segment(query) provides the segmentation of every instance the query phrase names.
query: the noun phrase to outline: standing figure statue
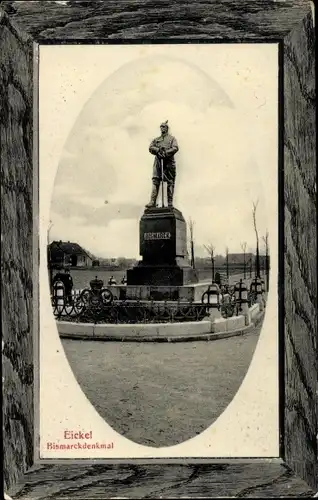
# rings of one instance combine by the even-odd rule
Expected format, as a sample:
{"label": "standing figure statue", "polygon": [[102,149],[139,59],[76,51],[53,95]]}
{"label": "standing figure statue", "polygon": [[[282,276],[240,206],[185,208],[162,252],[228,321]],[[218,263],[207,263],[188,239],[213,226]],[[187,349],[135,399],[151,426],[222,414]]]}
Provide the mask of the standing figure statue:
{"label": "standing figure statue", "polygon": [[179,148],[176,139],[168,133],[168,120],[160,125],[161,135],[153,140],[150,145],[149,150],[151,154],[155,155],[152,180],[153,183],[150,202],[145,207],[155,207],[160,185],[161,181],[163,189],[163,182],[167,182],[167,199],[169,208],[173,206],[173,198],[176,173],[176,165],[174,157]]}

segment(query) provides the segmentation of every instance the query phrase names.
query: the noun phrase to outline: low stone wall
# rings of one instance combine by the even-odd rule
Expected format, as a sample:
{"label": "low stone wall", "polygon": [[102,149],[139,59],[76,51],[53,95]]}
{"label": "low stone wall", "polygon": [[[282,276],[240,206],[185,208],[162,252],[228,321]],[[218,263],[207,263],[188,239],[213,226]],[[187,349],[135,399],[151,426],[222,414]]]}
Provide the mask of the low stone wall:
{"label": "low stone wall", "polygon": [[185,336],[211,333],[211,320],[195,322],[169,323],[145,324],[89,324],[65,322],[59,322],[57,323],[60,336],[88,338],[95,339],[119,338],[154,337],[164,337],[181,335]]}
{"label": "low stone wall", "polygon": [[[211,309],[209,317],[201,321],[197,321],[174,323],[112,324],[104,323],[106,324],[81,323],[64,321],[58,321],[57,326],[60,337],[67,338],[97,340],[146,341],[153,341],[157,342],[164,341],[207,340],[213,340],[243,334],[251,329],[262,320],[266,303],[265,297],[262,297],[262,303],[257,303],[243,311],[240,315],[227,318],[221,318],[219,309]],[[204,284],[197,284],[197,291],[201,292],[201,286]]]}
{"label": "low stone wall", "polygon": [[255,319],[260,313],[260,305],[261,304],[257,303],[255,304],[249,308],[249,312],[250,314],[251,320]]}
{"label": "low stone wall", "polygon": [[[255,325],[253,319],[249,325],[246,325],[246,319],[244,315],[241,315],[225,319],[221,318],[212,319],[196,322],[168,323],[146,324],[109,324],[77,323],[59,321],[57,324],[59,335],[63,338],[86,339],[90,340],[155,341],[208,340],[213,340],[242,334],[252,329]],[[259,322],[262,315],[257,307],[253,309],[254,320]]]}
{"label": "low stone wall", "polygon": [[245,318],[242,314],[238,316],[234,316],[226,319],[220,318],[215,319],[211,324],[211,331],[214,333],[223,332],[234,331],[240,329],[244,329],[246,326],[245,322]]}

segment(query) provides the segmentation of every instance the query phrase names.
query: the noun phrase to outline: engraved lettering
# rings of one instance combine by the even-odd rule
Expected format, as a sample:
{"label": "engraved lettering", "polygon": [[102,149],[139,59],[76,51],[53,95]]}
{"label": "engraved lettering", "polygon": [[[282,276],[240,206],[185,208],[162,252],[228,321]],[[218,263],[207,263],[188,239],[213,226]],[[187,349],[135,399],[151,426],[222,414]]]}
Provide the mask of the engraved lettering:
{"label": "engraved lettering", "polygon": [[144,233],[144,240],[148,241],[151,240],[170,239],[171,237],[171,233],[169,232],[146,232],[148,233]]}

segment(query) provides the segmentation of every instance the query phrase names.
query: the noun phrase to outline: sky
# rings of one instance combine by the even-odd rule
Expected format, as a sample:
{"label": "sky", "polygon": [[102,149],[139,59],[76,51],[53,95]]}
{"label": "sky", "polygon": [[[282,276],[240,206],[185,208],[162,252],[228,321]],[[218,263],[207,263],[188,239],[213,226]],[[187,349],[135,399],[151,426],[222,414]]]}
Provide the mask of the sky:
{"label": "sky", "polygon": [[278,153],[277,140],[278,50],[275,44],[182,44],[176,45],[44,46],[40,48],[40,195],[46,204],[42,214],[49,228],[49,240],[59,239],[77,242],[98,257],[139,257],[139,221],[150,195],[153,158],[148,151],[150,141],[160,134],[159,126],[162,121],[169,120],[170,132],[178,141],[180,151],[176,154],[177,174],[174,204],[183,214],[187,221],[191,218],[194,222],[195,252],[197,256],[207,256],[204,245],[212,243],[217,254],[224,254],[227,246],[231,253],[241,251],[241,242],[247,242],[247,250],[255,250],[255,238],[252,219],[252,202],[258,200],[257,223],[261,237],[268,229],[270,238],[277,230],[277,171]]}

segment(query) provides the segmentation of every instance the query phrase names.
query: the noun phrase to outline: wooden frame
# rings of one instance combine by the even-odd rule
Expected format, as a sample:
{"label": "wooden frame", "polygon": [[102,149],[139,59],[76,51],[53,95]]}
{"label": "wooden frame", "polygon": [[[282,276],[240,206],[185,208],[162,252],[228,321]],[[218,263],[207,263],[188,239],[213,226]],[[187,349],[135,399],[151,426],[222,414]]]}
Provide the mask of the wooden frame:
{"label": "wooden frame", "polygon": [[[305,0],[212,0],[200,1],[125,0],[104,2],[30,2],[2,1],[0,7],[1,116],[2,218],[2,313],[4,398],[3,409],[5,490],[14,498],[101,498],[121,497],[130,498],[248,496],[266,497],[287,496],[314,496],[317,486],[317,288],[315,134],[314,17],[312,2]],[[33,319],[32,314],[33,288],[32,278],[33,210],[32,202],[33,192],[33,68],[39,43],[112,43],[117,42],[158,41],[158,32],[165,41],[178,40],[198,41],[279,42],[281,47],[281,81],[283,97],[280,109],[281,121],[280,152],[284,167],[281,174],[280,201],[283,205],[285,221],[279,236],[281,245],[280,266],[283,282],[280,294],[280,320],[285,334],[281,349],[282,458],[277,460],[217,461],[211,464],[115,465],[33,465],[33,452],[36,445],[33,439]]]}

